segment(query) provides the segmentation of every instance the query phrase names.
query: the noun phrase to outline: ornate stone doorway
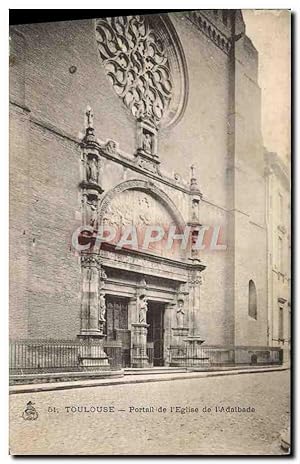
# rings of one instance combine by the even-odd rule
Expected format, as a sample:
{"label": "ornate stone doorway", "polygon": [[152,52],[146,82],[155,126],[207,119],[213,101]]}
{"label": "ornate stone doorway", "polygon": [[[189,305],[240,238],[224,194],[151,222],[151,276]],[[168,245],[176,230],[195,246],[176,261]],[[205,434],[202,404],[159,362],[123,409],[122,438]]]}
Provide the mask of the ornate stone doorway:
{"label": "ornate stone doorway", "polygon": [[165,306],[163,303],[152,301],[148,301],[147,324],[149,324],[147,335],[147,343],[148,349],[151,354],[153,358],[153,366],[164,366],[164,314]]}
{"label": "ornate stone doorway", "polygon": [[120,297],[110,295],[106,297],[106,330],[107,342],[118,341],[122,346],[122,363],[123,367],[130,367],[131,332],[128,328],[128,298]]}
{"label": "ornate stone doorway", "polygon": [[[113,243],[100,241],[91,252],[82,252],[81,258],[82,270],[81,337],[91,337],[106,338],[106,342],[117,342],[122,350],[123,367],[144,368],[151,366],[168,366],[170,362],[170,347],[174,345],[182,345],[188,333],[198,334],[199,321],[196,315],[200,315],[200,273],[206,268],[199,259],[191,255],[190,244],[187,248],[179,246],[169,247],[163,242],[155,241],[149,249],[137,246],[124,248]],[[97,219],[94,228],[99,224],[111,226],[121,231],[134,225],[140,233],[149,225],[164,225],[168,231],[171,226],[180,231],[185,224],[183,217],[169,196],[153,182],[142,179],[131,179],[122,182],[107,192],[99,204]]]}

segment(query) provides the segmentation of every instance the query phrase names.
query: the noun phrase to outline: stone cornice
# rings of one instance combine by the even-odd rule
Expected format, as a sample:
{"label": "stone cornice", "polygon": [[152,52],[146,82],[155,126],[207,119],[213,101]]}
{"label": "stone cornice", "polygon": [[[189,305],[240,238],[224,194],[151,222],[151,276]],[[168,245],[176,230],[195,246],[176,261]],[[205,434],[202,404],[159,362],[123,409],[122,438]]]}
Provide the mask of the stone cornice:
{"label": "stone cornice", "polygon": [[[108,243],[104,243],[103,250],[112,251],[116,254],[130,256],[136,256],[138,258],[142,258],[155,263],[162,263],[171,267],[179,268],[188,271],[202,271],[206,269],[206,265],[199,262],[182,261],[161,256],[146,252],[142,252],[137,250],[122,249],[118,249],[113,245]],[[101,250],[100,255],[101,257]]]}
{"label": "stone cornice", "polygon": [[[134,158],[130,158],[129,155],[125,156],[121,150],[117,149],[113,152],[106,149],[107,144],[99,139],[89,147],[98,150],[104,158],[108,159],[124,166],[125,167],[144,175],[180,191],[186,194],[191,194],[190,190],[186,187],[169,178],[165,175],[160,175],[152,173],[136,164]],[[41,120],[31,115],[30,116],[30,121],[35,124],[43,128],[48,130],[61,137],[69,140],[82,147],[89,148],[88,144],[83,143],[83,141],[59,129],[55,126],[47,122]],[[17,103],[10,102],[15,105]]]}
{"label": "stone cornice", "polygon": [[187,194],[191,194],[190,190],[186,187],[177,183],[170,178],[164,175],[153,173],[147,170],[136,164],[135,159],[131,159],[128,155],[126,157],[119,149],[114,153],[108,152],[105,148],[105,144],[103,144],[99,140],[99,148],[101,155],[105,158],[116,162],[123,165],[125,167],[142,174],[152,179],[160,182],[171,187],[181,191]]}
{"label": "stone cornice", "polygon": [[9,102],[12,106],[15,106],[19,108],[25,112],[28,113],[32,112],[31,111],[28,107],[23,104],[16,101],[17,100],[10,99]]}
{"label": "stone cornice", "polygon": [[256,223],[256,222],[249,220],[249,223],[256,226],[257,227],[261,228],[262,229],[266,229],[266,227],[264,225]]}
{"label": "stone cornice", "polygon": [[208,38],[221,50],[228,55],[231,49],[231,42],[230,38],[221,31],[208,17],[203,11],[190,11],[192,12],[187,12],[186,17]]}

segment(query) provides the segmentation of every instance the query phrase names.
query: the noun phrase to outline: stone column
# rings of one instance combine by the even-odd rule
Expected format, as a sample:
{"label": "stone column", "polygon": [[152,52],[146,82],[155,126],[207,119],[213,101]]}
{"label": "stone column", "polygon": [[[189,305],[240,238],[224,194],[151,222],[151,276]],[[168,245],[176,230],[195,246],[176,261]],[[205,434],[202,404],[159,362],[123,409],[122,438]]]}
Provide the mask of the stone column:
{"label": "stone column", "polygon": [[170,303],[165,307],[164,316],[164,356],[165,364],[166,366],[170,365],[170,357],[171,355],[170,348],[172,344],[172,333],[173,319],[173,315],[175,311],[175,303]]}
{"label": "stone column", "polygon": [[137,367],[142,368],[149,367],[149,363],[147,353],[147,330],[149,325],[145,323],[132,323],[132,346],[131,363],[132,367]]}
{"label": "stone column", "polygon": [[[91,369],[93,370],[109,368],[108,358],[103,348],[105,316],[106,309],[104,288],[106,276],[104,271],[101,267],[100,257],[94,252],[92,253],[82,253],[81,258],[82,283],[81,308],[81,322],[80,333],[78,337],[81,342],[79,346],[79,354],[80,364],[83,369]],[[86,121],[86,126],[85,135],[81,144],[81,183],[80,183],[82,199],[82,225],[91,228],[96,232],[98,228],[98,208],[100,197],[103,192],[101,185],[101,173],[100,150],[99,144],[97,143],[93,124],[94,115],[92,110],[89,106],[85,111]]]}
{"label": "stone column", "polygon": [[189,335],[183,340],[186,346],[186,355],[187,361],[186,363],[187,367],[192,366],[202,366],[208,363],[209,359],[207,358],[205,353],[201,347],[205,340],[204,341],[200,334],[201,326],[200,297],[200,291],[202,280],[201,271],[204,269],[196,269],[192,271],[189,283],[190,295],[191,298],[190,331]]}
{"label": "stone column", "polygon": [[132,316],[135,312],[136,317],[135,322],[132,322],[131,345],[132,346],[131,353],[131,363],[132,367],[149,367],[149,363],[147,353],[147,334],[149,325],[147,323],[147,299],[146,295],[147,291],[147,283],[143,277],[137,286],[135,305],[135,311],[132,305]]}
{"label": "stone column", "polygon": [[89,370],[108,369],[109,365],[107,356],[103,349],[103,340],[105,336],[103,332],[103,325],[105,321],[104,317],[105,309],[103,305],[105,305],[105,295],[103,289],[106,276],[104,271],[101,267],[99,256],[90,254],[81,256],[82,276],[82,289],[81,312],[81,329],[78,337],[82,342],[79,348],[79,354],[81,367]]}
{"label": "stone column", "polygon": [[192,272],[189,283],[190,305],[190,335],[199,336],[200,334],[201,323],[200,318],[200,289],[202,282],[202,278],[200,273],[201,271],[196,270]]}
{"label": "stone column", "polygon": [[136,297],[132,298],[131,297],[128,303],[128,329],[131,330],[131,326],[133,322],[134,323],[138,320],[137,309],[137,304]]}
{"label": "stone column", "polygon": [[187,327],[174,327],[172,328],[173,342],[175,346],[184,346],[184,339],[188,336],[189,332],[189,328]]}
{"label": "stone column", "polygon": [[182,284],[179,289],[176,300],[176,303],[173,310],[172,325],[172,338],[170,362],[172,366],[186,366],[186,348],[184,340],[189,334],[189,328],[187,323],[188,315],[188,291],[186,285]]}

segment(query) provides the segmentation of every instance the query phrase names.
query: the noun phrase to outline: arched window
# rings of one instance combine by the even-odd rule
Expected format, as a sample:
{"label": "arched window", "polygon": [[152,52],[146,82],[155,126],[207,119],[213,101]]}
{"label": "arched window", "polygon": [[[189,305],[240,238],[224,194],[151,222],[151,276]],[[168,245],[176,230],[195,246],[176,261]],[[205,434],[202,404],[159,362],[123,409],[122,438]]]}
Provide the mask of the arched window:
{"label": "arched window", "polygon": [[249,283],[248,303],[248,315],[254,319],[257,320],[257,297],[256,288],[255,284],[253,280],[250,280]]}

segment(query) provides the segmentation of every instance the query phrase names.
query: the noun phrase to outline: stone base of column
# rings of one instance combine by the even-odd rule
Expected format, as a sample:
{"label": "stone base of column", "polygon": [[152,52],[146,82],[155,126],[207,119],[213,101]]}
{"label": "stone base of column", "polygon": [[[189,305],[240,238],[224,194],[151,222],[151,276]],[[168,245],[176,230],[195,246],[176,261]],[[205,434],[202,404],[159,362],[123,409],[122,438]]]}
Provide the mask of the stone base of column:
{"label": "stone base of column", "polygon": [[110,368],[108,357],[103,348],[103,341],[106,335],[99,333],[93,334],[89,333],[81,333],[78,337],[83,343],[79,345],[79,364],[82,370],[87,371],[105,370],[109,370]]}
{"label": "stone base of column", "polygon": [[196,367],[207,366],[209,363],[209,358],[206,353],[201,346],[205,342],[200,336],[194,335],[196,336],[191,336],[187,337],[184,341],[186,344],[187,362],[187,366],[189,367],[198,366]]}
{"label": "stone base of column", "polygon": [[131,367],[138,368],[146,368],[150,366],[147,354],[147,330],[149,325],[145,323],[132,323],[132,339],[131,362]]}
{"label": "stone base of column", "polygon": [[187,363],[186,354],[186,345],[183,340],[188,336],[189,331],[189,327],[176,327],[171,329],[172,331],[172,342],[169,350],[170,354],[169,365],[173,367],[186,367],[186,361]]}
{"label": "stone base of column", "polygon": [[145,347],[141,347],[134,345],[133,346],[132,350],[131,363],[131,367],[136,368],[146,368],[150,367],[149,361],[148,358]]}
{"label": "stone base of column", "polygon": [[172,328],[172,333],[174,341],[176,340],[177,341],[181,343],[179,344],[183,344],[183,337],[187,338],[188,337],[189,329],[188,327],[175,327],[177,328]]}

